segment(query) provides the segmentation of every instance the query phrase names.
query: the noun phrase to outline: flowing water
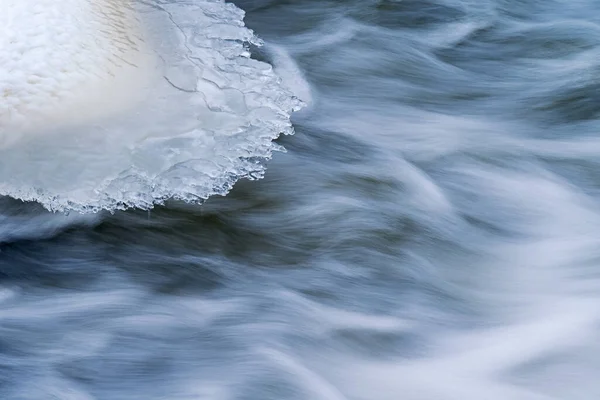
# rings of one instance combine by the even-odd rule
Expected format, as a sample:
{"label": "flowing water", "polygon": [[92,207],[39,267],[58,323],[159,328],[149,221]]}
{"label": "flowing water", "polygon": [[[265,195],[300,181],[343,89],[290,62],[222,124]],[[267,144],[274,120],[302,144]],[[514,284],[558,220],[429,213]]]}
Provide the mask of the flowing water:
{"label": "flowing water", "polygon": [[[79,140],[58,155],[83,154],[71,164],[39,146],[42,155],[25,164],[26,146],[1,156],[2,193],[38,203],[3,197],[0,203],[0,397],[9,400],[245,399],[376,400],[590,400],[600,398],[600,3],[593,0],[238,0],[235,7],[205,0],[161,1],[160,8],[188,7],[170,12],[192,31],[199,20],[195,38],[212,74],[224,73],[234,89],[212,86],[207,97],[220,104],[203,111],[210,124],[187,129],[201,134],[153,139],[130,151],[135,142],[94,147]],[[234,108],[240,92],[269,106],[256,114]],[[243,40],[259,43],[241,24],[240,8],[246,11],[244,22],[266,45],[249,47],[255,61],[243,57]],[[299,107],[291,92],[306,104],[290,118],[296,133],[269,144],[278,131],[289,133],[288,112]],[[216,193],[201,205],[172,200],[147,212],[148,205],[172,197],[191,201]],[[100,148],[108,155],[82,172],[70,169],[100,156],[91,153]],[[88,211],[133,207],[130,211],[58,214],[44,209]],[[134,160],[139,174],[117,174]],[[145,185],[131,183],[131,176],[151,179]],[[169,173],[153,172],[155,158]],[[176,104],[192,105],[194,93],[190,95]],[[172,168],[191,160],[193,169]],[[32,172],[35,160],[43,167],[39,175]],[[215,112],[229,110],[228,117],[220,120]],[[210,145],[196,150],[193,139]],[[265,63],[273,64],[278,81]],[[177,118],[194,118],[182,111]]]}

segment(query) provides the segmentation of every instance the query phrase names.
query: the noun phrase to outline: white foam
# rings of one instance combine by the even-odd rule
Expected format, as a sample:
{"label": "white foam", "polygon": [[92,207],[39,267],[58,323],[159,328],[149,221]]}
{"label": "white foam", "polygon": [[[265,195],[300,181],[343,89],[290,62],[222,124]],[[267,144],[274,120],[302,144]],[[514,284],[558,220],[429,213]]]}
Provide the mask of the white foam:
{"label": "white foam", "polygon": [[304,75],[297,64],[290,55],[286,48],[280,45],[270,44],[268,47],[274,58],[274,67],[276,72],[282,79],[285,85],[291,89],[294,94],[300,98],[303,102],[309,106],[312,106],[314,102],[312,90]]}

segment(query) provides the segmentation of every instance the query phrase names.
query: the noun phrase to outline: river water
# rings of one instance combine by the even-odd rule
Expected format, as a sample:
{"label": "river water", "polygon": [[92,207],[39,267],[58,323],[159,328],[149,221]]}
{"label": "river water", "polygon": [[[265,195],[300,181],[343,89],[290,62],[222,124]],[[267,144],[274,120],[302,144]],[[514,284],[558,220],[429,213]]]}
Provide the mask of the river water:
{"label": "river water", "polygon": [[[283,85],[304,102],[304,108],[291,116],[295,132],[276,141],[287,150],[275,153],[262,180],[241,179],[225,197],[226,187],[200,206],[175,200],[153,209],[90,213],[50,213],[41,204],[5,197],[0,200],[0,398],[10,400],[193,400],[274,399],[347,400],[589,400],[600,396],[600,6],[596,0],[237,0],[236,6],[246,11],[245,23],[266,45],[250,48],[254,58],[272,64]],[[220,36],[225,28],[208,24],[204,29]]]}

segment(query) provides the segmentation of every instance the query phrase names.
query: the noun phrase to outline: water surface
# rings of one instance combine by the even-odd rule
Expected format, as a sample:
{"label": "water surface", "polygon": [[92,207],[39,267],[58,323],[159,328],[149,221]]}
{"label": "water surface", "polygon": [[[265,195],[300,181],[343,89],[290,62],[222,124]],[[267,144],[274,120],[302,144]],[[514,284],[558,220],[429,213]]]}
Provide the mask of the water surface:
{"label": "water surface", "polygon": [[252,50],[254,58],[271,63],[287,87],[308,105],[292,117],[296,134],[278,139],[288,152],[275,154],[262,181],[240,180],[228,195],[213,197],[201,206],[175,202],[151,210],[83,215],[48,214],[41,206],[4,198],[1,203],[0,304],[0,397],[7,399],[158,399],[465,400],[586,400],[600,397],[600,157],[598,78],[600,67],[600,6],[596,1],[471,0],[318,0],[239,0],[235,4],[246,11],[245,24],[267,43]]}

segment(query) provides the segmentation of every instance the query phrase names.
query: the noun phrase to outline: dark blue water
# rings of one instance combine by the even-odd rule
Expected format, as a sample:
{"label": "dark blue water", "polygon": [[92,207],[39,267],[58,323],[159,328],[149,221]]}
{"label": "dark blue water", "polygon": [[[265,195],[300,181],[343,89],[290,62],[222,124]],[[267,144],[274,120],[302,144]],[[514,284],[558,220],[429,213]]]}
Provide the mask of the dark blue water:
{"label": "dark blue water", "polygon": [[297,134],[277,140],[288,152],[275,154],[262,181],[240,180],[227,196],[211,197],[203,206],[172,202],[152,210],[65,216],[46,212],[41,206],[4,197],[0,204],[0,398],[20,400],[232,399],[389,400],[591,400],[600,397],[600,5],[597,1],[508,0],[239,0],[235,4],[246,11],[245,24],[266,42],[263,48],[251,48],[254,58],[271,63],[285,84],[308,105],[291,118]]}

